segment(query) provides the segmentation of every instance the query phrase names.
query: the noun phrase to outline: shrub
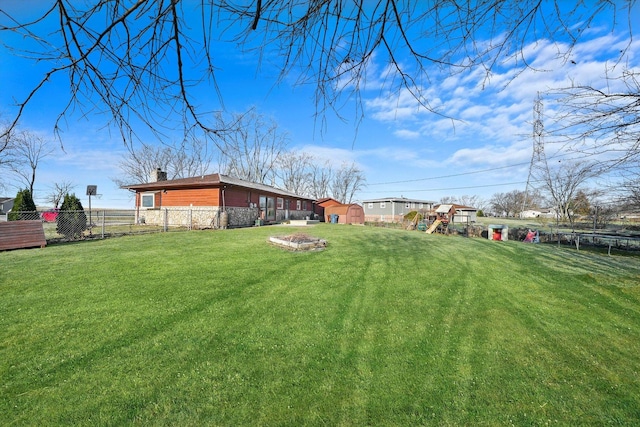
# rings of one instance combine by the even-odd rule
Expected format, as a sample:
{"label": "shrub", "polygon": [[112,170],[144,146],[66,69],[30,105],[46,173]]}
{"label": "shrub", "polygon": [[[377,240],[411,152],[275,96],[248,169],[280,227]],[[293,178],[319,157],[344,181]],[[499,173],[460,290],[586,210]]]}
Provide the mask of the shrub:
{"label": "shrub", "polygon": [[417,214],[418,216],[418,220],[422,220],[423,219],[423,215],[420,213],[416,211],[411,211],[404,216],[404,219],[408,221],[413,221],[416,216]]}
{"label": "shrub", "polygon": [[57,232],[69,239],[81,238],[83,231],[87,229],[87,218],[80,200],[73,194],[66,194],[57,217]]}
{"label": "shrub", "polygon": [[8,216],[8,220],[12,221],[19,220],[31,220],[38,219],[35,203],[34,202],[30,191],[29,189],[19,190],[16,196],[13,207],[11,211]]}

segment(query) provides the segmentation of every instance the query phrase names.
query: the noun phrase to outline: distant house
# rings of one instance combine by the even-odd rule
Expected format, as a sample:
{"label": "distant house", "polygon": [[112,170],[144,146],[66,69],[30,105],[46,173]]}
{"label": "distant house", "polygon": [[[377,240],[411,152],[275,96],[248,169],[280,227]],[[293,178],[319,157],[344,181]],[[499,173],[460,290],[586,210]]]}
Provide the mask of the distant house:
{"label": "distant house", "polygon": [[522,219],[528,219],[541,217],[540,216],[542,212],[540,210],[530,209],[520,212],[519,217]]}
{"label": "distant house", "polygon": [[15,199],[15,198],[0,197],[0,218],[6,220],[6,215],[10,212],[13,207]]}
{"label": "distant house", "polygon": [[456,204],[452,204],[455,211],[451,221],[454,223],[461,223],[465,224],[469,223],[473,223],[477,221],[477,208]]}
{"label": "distant house", "polygon": [[556,210],[552,208],[541,208],[539,209],[532,209],[526,210],[521,212],[518,216],[523,219],[542,218],[556,218]]}
{"label": "distant house", "polygon": [[435,206],[435,209],[429,217],[433,220],[438,219],[445,222],[465,224],[476,222],[477,218],[477,209],[472,207],[456,204],[441,204]]}
{"label": "distant house", "polygon": [[388,198],[365,200],[363,202],[365,221],[396,222],[402,222],[405,215],[413,211],[424,212],[429,212],[433,210],[435,202],[426,200],[410,199],[402,198]]}
{"label": "distant house", "polygon": [[196,222],[203,225],[211,224],[217,225],[226,220],[228,227],[253,226],[258,218],[268,224],[290,219],[304,219],[311,216],[314,210],[314,200],[266,185],[251,182],[220,174],[213,174],[173,180],[166,180],[166,174],[158,169],[147,183],[122,186],[135,193],[136,220],[141,223],[163,224],[170,209],[173,216],[170,224],[177,225]]}

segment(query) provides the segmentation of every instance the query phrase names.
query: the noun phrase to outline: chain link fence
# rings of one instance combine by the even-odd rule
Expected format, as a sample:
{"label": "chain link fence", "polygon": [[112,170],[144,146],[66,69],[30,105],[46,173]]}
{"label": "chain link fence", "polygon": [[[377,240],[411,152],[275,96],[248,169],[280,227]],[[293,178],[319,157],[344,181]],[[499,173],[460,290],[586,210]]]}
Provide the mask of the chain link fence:
{"label": "chain link fence", "polygon": [[139,213],[135,210],[95,210],[67,211],[55,210],[24,212],[11,212],[0,217],[0,221],[39,220],[42,221],[46,239],[48,243],[91,239],[97,239],[125,235],[199,229],[222,228],[219,210],[162,209],[155,211],[152,216],[149,211]]}

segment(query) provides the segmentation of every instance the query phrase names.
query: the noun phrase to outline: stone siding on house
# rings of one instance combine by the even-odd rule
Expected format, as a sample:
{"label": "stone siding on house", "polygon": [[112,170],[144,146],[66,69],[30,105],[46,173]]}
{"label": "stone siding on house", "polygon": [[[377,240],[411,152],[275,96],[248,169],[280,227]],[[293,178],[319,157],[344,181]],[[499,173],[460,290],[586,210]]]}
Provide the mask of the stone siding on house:
{"label": "stone siding on house", "polygon": [[[136,223],[143,224],[157,225],[169,227],[183,227],[193,229],[218,228],[222,228],[222,208],[215,206],[207,207],[178,207],[154,209],[139,209],[136,213]],[[245,207],[227,207],[228,219],[227,228],[255,226],[255,220],[259,218],[259,208]],[[304,219],[313,213],[310,211],[290,211],[288,219]],[[284,221],[286,216],[284,210],[276,210],[276,222]]]}

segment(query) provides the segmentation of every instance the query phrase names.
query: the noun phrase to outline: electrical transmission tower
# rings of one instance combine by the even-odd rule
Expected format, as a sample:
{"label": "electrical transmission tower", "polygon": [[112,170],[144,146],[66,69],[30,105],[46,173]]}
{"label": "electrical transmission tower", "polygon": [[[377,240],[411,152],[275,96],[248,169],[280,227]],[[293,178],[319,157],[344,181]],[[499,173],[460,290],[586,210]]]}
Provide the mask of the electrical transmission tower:
{"label": "electrical transmission tower", "polygon": [[544,148],[544,136],[543,111],[544,107],[539,91],[534,102],[533,111],[533,149],[524,196],[522,204],[521,215],[522,215],[528,202],[528,193],[532,176],[536,179],[535,172],[537,171],[548,172],[548,168]]}

